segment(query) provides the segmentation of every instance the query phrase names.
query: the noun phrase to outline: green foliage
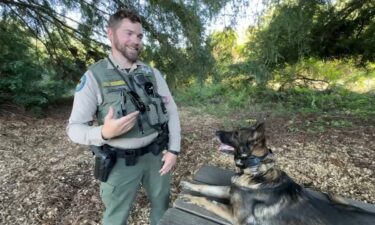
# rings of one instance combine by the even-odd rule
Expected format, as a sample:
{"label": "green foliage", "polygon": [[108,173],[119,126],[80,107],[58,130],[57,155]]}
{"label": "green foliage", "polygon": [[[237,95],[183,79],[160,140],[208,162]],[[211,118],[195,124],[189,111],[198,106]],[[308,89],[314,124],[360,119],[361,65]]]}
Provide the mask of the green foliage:
{"label": "green foliage", "polygon": [[230,71],[231,73],[230,67],[236,59],[236,55],[238,58],[238,53],[236,52],[237,40],[237,35],[233,29],[228,28],[221,32],[215,32],[209,36],[208,43],[210,49],[216,61],[217,65],[217,73],[214,80],[220,80],[229,75]]}
{"label": "green foliage", "polygon": [[346,58],[351,57],[359,59],[360,63],[364,64],[368,61],[374,61],[375,44],[373,36],[375,35],[375,5],[374,1],[368,0],[361,0],[337,1],[333,4],[331,1],[309,0],[291,0],[287,1],[274,1],[275,3],[270,5],[266,13],[262,18],[260,25],[258,27],[249,29],[249,40],[243,52],[247,64],[257,66],[264,69],[258,71],[257,76],[264,76],[260,81],[264,81],[272,80],[272,76],[275,69],[281,68],[285,65],[293,65],[303,58],[315,57],[320,58]]}
{"label": "green foliage", "polygon": [[273,78],[271,76],[273,70],[286,62],[291,63],[297,62],[300,57],[307,55],[310,51],[309,44],[311,40],[309,33],[313,26],[314,22],[314,17],[318,8],[318,1],[288,1],[283,4],[278,4],[269,8],[268,12],[263,18],[261,25],[256,28],[250,28],[247,35],[251,38],[246,45],[243,52],[247,64],[253,65],[254,72],[258,78],[258,83],[262,84]]}
{"label": "green foliage", "polygon": [[286,66],[274,71],[273,80],[269,81],[268,86],[260,86],[255,84],[254,81],[247,76],[242,74],[234,75],[224,78],[220,82],[214,83],[207,82],[202,85],[194,82],[190,87],[183,88],[178,94],[178,101],[190,105],[203,107],[214,112],[224,112],[232,110],[243,110],[247,112],[265,111],[277,114],[303,113],[306,114],[312,113],[325,114],[340,114],[362,116],[367,116],[374,115],[375,109],[375,99],[373,92],[375,85],[375,65],[372,63],[368,63],[362,67],[356,67],[355,60],[347,59],[319,60],[315,58],[300,59],[296,64]]}
{"label": "green foliage", "polygon": [[150,1],[105,1],[101,0],[89,1],[78,1],[66,0],[62,1],[46,0],[36,0],[34,1],[1,1],[0,6],[2,19],[5,23],[17,22],[20,28],[29,31],[20,33],[24,39],[37,39],[42,52],[48,55],[43,63],[50,66],[48,70],[54,71],[57,79],[78,81],[89,64],[105,56],[109,47],[106,43],[106,23],[110,15],[121,8],[135,9],[141,17],[145,35],[145,50],[142,56],[143,60],[150,62],[166,74],[167,81],[172,89],[176,88],[177,83],[182,83],[193,77],[202,82],[208,75],[213,73],[214,60],[206,45],[204,37],[204,22],[216,15],[229,0],[167,1],[154,0]]}
{"label": "green foliage", "polygon": [[296,64],[286,64],[284,67],[274,71],[273,80],[269,82],[270,86],[277,88],[281,90],[297,87],[313,88],[319,90],[324,90],[328,88],[332,88],[337,86],[354,91],[363,93],[364,92],[369,92],[375,88],[375,70],[373,69],[374,65],[371,63],[367,63],[358,68],[356,65],[356,60],[350,59],[344,59],[340,60],[336,59],[328,60],[319,60],[315,58],[311,58],[307,59],[300,59]]}
{"label": "green foliage", "polygon": [[[37,0],[33,1],[4,1],[0,3],[1,18],[0,33],[0,102],[9,101],[29,107],[45,105],[64,95],[82,75],[88,65],[105,56],[109,46],[103,42],[106,38],[105,26],[109,15],[120,8],[132,8],[138,11],[143,21],[146,42],[142,58],[164,72],[171,89],[178,89],[195,81],[194,86],[188,86],[181,91],[180,97],[183,101],[206,105],[212,103],[213,107],[219,105],[226,110],[237,107],[257,110],[258,105],[288,111],[296,110],[302,112],[322,112],[335,110],[357,114],[365,114],[372,108],[365,105],[373,100],[365,94],[356,96],[353,92],[347,93],[343,90],[348,89],[361,92],[373,91],[375,74],[373,64],[375,48],[375,2],[370,0],[325,1],[317,0],[271,0],[263,1],[265,9],[258,19],[259,23],[248,28],[248,41],[244,46],[237,43],[239,37],[232,28],[205,36],[205,22],[220,11],[227,3],[233,3],[233,13],[237,14],[240,8],[248,5],[251,1],[229,0],[164,1],[159,0],[145,1],[72,1]],[[76,13],[81,19],[69,18],[67,12]]]}
{"label": "green foliage", "polygon": [[[222,82],[220,83],[200,85],[196,83],[189,87],[179,91],[176,97],[177,101],[182,104],[201,107],[214,114],[226,114],[231,111],[243,111],[244,113],[255,112],[268,112],[272,114],[290,115],[295,113],[310,114],[310,113],[328,115],[347,115],[363,117],[370,117],[375,115],[375,98],[373,94],[369,93],[356,93],[342,88],[338,86],[323,90],[316,90],[305,87],[292,87],[285,90],[273,90],[273,89],[249,85],[245,83],[226,83]],[[332,126],[345,126],[344,122],[339,121]]]}
{"label": "green foliage", "polygon": [[246,108],[250,105],[249,90],[245,88],[237,88],[234,86],[228,86],[222,83],[206,84],[202,86],[201,84],[195,83],[189,87],[179,90],[175,95],[176,101],[181,103],[185,105],[201,107],[218,114],[224,114],[234,109],[242,108]]}
{"label": "green foliage", "polygon": [[363,62],[370,61],[374,61],[375,57],[375,43],[374,39],[375,31],[375,2],[370,0],[350,0],[346,1],[337,1],[335,5],[329,5],[321,10],[320,14],[317,16],[316,21],[310,32],[311,40],[310,46],[313,54],[322,57],[339,57],[358,56]]}
{"label": "green foliage", "polygon": [[[154,65],[167,74],[167,79],[173,90],[176,82],[195,77],[202,81],[210,71],[214,61],[204,44],[203,33],[203,21],[217,13],[228,0],[212,1],[148,1],[142,3],[133,1],[78,1],[51,1],[38,0],[31,2],[4,1],[0,3],[1,19],[1,48],[0,89],[0,101],[10,101],[25,106],[26,108],[43,106],[66,94],[76,81],[82,76],[88,65],[105,56],[108,46],[103,42],[106,37],[106,19],[119,8],[132,8],[137,10],[142,18],[147,40],[143,57],[146,61],[151,61]],[[67,12],[71,12],[78,16],[68,16]],[[194,67],[185,62],[194,62]]]}
{"label": "green foliage", "polygon": [[41,107],[45,107],[47,103],[52,102],[61,96],[67,88],[67,83],[57,80],[53,71],[49,70],[43,55],[32,41],[31,39],[26,39],[21,35],[28,32],[20,28],[20,25],[16,23],[4,24],[6,23],[1,23],[0,27],[2,35],[0,39],[0,98],[0,102],[12,102],[25,107],[39,114],[41,110]]}

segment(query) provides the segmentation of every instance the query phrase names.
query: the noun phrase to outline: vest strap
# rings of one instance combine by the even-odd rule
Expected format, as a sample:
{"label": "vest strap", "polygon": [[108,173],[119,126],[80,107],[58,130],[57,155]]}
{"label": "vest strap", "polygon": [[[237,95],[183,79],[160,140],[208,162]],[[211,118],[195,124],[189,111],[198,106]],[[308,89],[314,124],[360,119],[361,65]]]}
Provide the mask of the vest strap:
{"label": "vest strap", "polygon": [[[125,78],[122,74],[117,68],[109,57],[107,59],[113,67],[114,69],[120,77],[121,78],[123,79],[126,84],[131,85],[131,84],[128,79]],[[128,86],[123,87],[129,92],[134,90],[129,89]],[[131,87],[134,89],[133,84]]]}
{"label": "vest strap", "polygon": [[144,114],[146,110],[146,106],[145,105],[142,101],[138,95],[135,91],[134,84],[131,80],[127,79],[126,78],[117,68],[109,57],[107,59],[111,64],[120,77],[124,80],[124,82],[128,84],[129,85],[131,85],[132,89],[129,89],[128,86],[125,86],[125,88],[131,97],[131,99],[133,103],[140,112],[140,113],[137,119],[137,123],[140,131],[141,131],[142,134],[144,134],[144,130],[142,122],[142,114]]}

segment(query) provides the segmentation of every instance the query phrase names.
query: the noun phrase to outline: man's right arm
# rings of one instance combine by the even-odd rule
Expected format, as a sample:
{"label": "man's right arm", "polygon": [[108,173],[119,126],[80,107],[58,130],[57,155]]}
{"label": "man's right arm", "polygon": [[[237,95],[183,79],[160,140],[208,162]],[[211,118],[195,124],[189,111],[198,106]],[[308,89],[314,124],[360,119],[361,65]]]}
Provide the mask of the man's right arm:
{"label": "man's right arm", "polygon": [[76,91],[74,96],[74,100],[71,114],[69,119],[69,123],[67,129],[67,133],[69,137],[73,142],[86,145],[93,145],[100,146],[106,143],[104,139],[103,139],[101,134],[102,126],[91,126],[90,124],[93,120],[98,106],[102,100],[98,84],[95,79],[93,75],[90,71],[87,71],[81,79],[81,83],[77,86]]}

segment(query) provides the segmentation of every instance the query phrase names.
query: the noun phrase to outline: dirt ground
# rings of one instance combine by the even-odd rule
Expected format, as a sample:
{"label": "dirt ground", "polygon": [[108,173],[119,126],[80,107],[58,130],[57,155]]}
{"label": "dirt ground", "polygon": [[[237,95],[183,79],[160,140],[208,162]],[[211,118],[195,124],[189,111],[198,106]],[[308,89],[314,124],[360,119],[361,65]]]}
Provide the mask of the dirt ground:
{"label": "dirt ground", "polygon": [[[92,177],[93,157],[86,147],[71,143],[66,136],[65,129],[70,111],[70,106],[61,106],[49,112],[45,119],[35,119],[10,106],[0,108],[0,224],[9,225],[31,225],[100,224],[103,207],[99,195],[99,184]],[[267,121],[268,146],[275,152],[280,167],[299,183],[317,190],[338,194],[350,198],[375,203],[375,125],[374,120],[365,121],[353,118],[318,117],[301,115],[290,117],[270,117]],[[179,157],[177,165],[174,171],[172,194],[172,202],[180,191],[178,185],[181,180],[190,180],[195,171],[204,164],[216,165],[225,168],[234,168],[230,157],[217,153],[212,140],[215,130],[249,119],[255,115],[233,115],[225,119],[220,119],[206,114],[198,109],[182,107],[180,111],[182,127],[182,153]],[[149,204],[142,190],[137,199],[128,224],[148,224]],[[336,126],[338,121],[346,121],[351,126]]]}

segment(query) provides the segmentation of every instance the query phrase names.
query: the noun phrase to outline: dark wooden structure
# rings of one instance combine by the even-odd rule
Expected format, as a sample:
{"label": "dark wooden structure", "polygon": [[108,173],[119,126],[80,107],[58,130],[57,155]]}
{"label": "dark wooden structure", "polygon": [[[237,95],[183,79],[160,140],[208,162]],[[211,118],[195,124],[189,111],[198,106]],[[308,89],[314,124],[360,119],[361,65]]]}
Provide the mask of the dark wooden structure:
{"label": "dark wooden structure", "polygon": [[[174,203],[174,207],[169,209],[158,224],[160,225],[221,225],[230,225],[230,223],[222,218],[198,206],[194,205],[184,202],[181,198],[177,198]],[[230,184],[230,178],[233,176],[234,172],[229,170],[226,170],[212,166],[207,165],[200,168],[193,178],[193,182],[208,184],[213,185],[218,185],[222,186]],[[345,199],[351,204],[375,213],[375,205],[349,199]],[[315,196],[324,199],[328,201],[326,195],[311,189],[305,189],[309,192]],[[223,200],[219,199],[212,199],[219,202],[223,202]]]}

